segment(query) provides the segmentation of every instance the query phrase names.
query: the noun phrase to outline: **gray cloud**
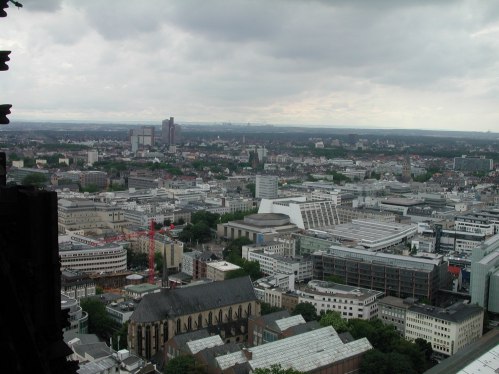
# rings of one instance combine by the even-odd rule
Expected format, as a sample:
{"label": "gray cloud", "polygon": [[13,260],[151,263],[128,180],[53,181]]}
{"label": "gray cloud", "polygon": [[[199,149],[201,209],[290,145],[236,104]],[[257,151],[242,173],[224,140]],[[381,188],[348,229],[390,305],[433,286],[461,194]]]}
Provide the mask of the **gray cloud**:
{"label": "gray cloud", "polygon": [[495,95],[499,70],[499,7],[486,0],[438,1],[332,1],[284,0],[262,1],[224,0],[166,2],[158,0],[143,2],[65,0],[61,1],[24,2],[26,11],[6,18],[6,32],[0,35],[0,43],[14,50],[12,75],[0,77],[5,94],[20,105],[15,117],[34,119],[38,116],[67,118],[72,115],[80,118],[116,120],[133,118],[149,120],[171,115],[193,121],[225,120],[285,123],[290,121],[314,124],[417,126],[421,124],[464,127],[472,114],[481,118],[484,128],[499,120]]}

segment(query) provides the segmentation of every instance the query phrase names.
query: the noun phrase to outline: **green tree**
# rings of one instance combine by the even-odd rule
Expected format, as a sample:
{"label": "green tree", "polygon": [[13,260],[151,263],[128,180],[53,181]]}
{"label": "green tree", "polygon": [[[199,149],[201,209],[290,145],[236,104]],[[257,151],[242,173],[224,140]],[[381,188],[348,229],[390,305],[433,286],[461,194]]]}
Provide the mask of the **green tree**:
{"label": "green tree", "polygon": [[104,291],[102,287],[97,285],[96,284],[95,291],[96,295],[100,295],[104,293]]}
{"label": "green tree", "polygon": [[252,196],[252,197],[256,197],[256,184],[254,183],[250,183],[246,185],[246,187],[250,192]]}
{"label": "green tree", "polygon": [[182,355],[169,360],[167,364],[164,369],[164,374],[203,374],[207,371],[200,365],[196,361],[193,356]]}
{"label": "green tree", "polygon": [[89,184],[86,186],[81,188],[81,192],[85,192],[94,193],[100,191],[100,188],[95,184]]}
{"label": "green tree", "polygon": [[317,320],[317,311],[314,305],[310,303],[306,303],[302,302],[303,303],[298,303],[295,308],[292,312],[291,314],[294,315],[302,315],[306,322],[310,321]]}
{"label": "green tree", "polygon": [[347,321],[342,318],[340,313],[336,311],[329,311],[324,314],[321,317],[319,322],[321,326],[331,326],[339,333],[345,332],[348,331],[348,326]]}
{"label": "green tree", "polygon": [[48,179],[46,175],[38,173],[31,173],[27,175],[22,179],[22,184],[25,185],[33,186],[38,187],[42,187],[46,185],[48,181]]}
{"label": "green tree", "polygon": [[113,349],[118,350],[122,349],[126,349],[128,348],[128,344],[127,340],[128,336],[128,327],[129,321],[127,321],[113,334],[113,338],[112,341],[113,345]]}
{"label": "green tree", "polygon": [[265,302],[261,302],[260,304],[261,308],[261,315],[271,314],[272,313],[284,310],[284,308],[280,308],[275,306],[271,306],[270,304]]}
{"label": "green tree", "polygon": [[299,371],[296,370],[292,368],[288,368],[286,369],[282,368],[280,364],[274,364],[269,367],[271,368],[258,368],[253,371],[253,374],[303,374],[303,372]]}
{"label": "green tree", "polygon": [[156,251],[154,256],[155,266],[156,271],[159,272],[160,276],[162,276],[163,272],[163,268],[164,260],[163,255],[160,251]]}
{"label": "green tree", "polygon": [[247,245],[252,243],[252,242],[249,238],[245,237],[240,237],[240,238],[233,240],[229,242],[225,249],[223,254],[226,259],[231,262],[234,263],[238,262],[239,261],[237,260],[242,258],[242,246]]}
{"label": "green tree", "polygon": [[345,284],[345,282],[343,278],[337,275],[329,275],[324,278],[325,281],[331,282],[339,284]]}
{"label": "green tree", "polygon": [[85,298],[80,300],[80,305],[83,310],[88,313],[89,319],[89,333],[93,333],[97,335],[101,338],[107,341],[119,328],[119,324],[112,319],[111,318],[106,311],[105,306],[102,302],[97,299],[93,298]]}

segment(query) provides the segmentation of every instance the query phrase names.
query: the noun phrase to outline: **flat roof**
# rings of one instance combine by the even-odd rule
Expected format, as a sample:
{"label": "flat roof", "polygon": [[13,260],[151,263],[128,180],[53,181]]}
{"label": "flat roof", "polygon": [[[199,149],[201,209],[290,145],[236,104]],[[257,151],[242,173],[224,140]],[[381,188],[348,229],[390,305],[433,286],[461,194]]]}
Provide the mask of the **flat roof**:
{"label": "flat roof", "polygon": [[141,283],[143,284],[134,285],[130,285],[125,287],[126,290],[132,292],[137,293],[141,293],[148,292],[159,289],[160,287],[156,285],[154,285],[147,283]]}
{"label": "flat roof", "polygon": [[218,270],[225,271],[230,271],[240,269],[240,266],[231,263],[226,261],[210,261],[212,262],[207,262],[206,265],[208,267],[212,267]]}
{"label": "flat roof", "polygon": [[390,241],[402,236],[408,236],[417,232],[417,228],[415,225],[411,225],[396,223],[389,223],[372,220],[352,220],[352,222],[334,226],[333,228],[325,229],[328,233],[337,238],[347,240],[355,241],[367,246],[373,246],[380,243]]}

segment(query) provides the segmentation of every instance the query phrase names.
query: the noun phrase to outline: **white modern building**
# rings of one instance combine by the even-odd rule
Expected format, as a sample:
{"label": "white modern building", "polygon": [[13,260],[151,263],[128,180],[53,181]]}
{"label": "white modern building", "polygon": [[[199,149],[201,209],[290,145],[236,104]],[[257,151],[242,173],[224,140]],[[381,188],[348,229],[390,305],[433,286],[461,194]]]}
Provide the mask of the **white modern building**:
{"label": "white modern building", "polygon": [[334,283],[325,281],[315,280],[308,282],[307,287],[302,287],[295,290],[299,297],[299,302],[309,303],[315,306],[317,313],[324,313],[328,311],[335,311],[339,313],[343,319],[359,319],[370,320],[378,317],[378,307],[377,300],[383,296],[383,292],[362,288]]}
{"label": "white modern building", "polygon": [[415,340],[421,338],[432,344],[433,351],[444,356],[451,356],[463,348],[478,340],[482,336],[484,311],[482,307],[461,303],[457,303],[447,308],[441,308],[420,304],[411,306],[406,312],[405,337],[408,340]]}
{"label": "white modern building", "polygon": [[59,244],[59,252],[61,263],[61,269],[69,269],[89,273],[112,273],[126,271],[127,267],[127,251],[121,245],[115,244],[107,244],[100,246],[93,246],[81,243],[67,242],[63,242]]}
{"label": "white modern building", "polygon": [[263,199],[274,199],[278,197],[278,177],[271,175],[257,175],[256,178],[255,193],[255,197]]}
{"label": "white modern building", "polygon": [[340,222],[335,202],[331,200],[315,201],[307,201],[305,196],[300,197],[277,199],[262,199],[259,209],[259,213],[278,213],[288,215],[291,222],[301,229],[306,229],[333,226],[340,223]]}
{"label": "white modern building", "polygon": [[228,273],[232,271],[240,269],[239,266],[226,261],[212,261],[206,263],[206,278],[216,281],[221,281],[225,280]]}
{"label": "white modern building", "polygon": [[248,259],[251,261],[256,261],[260,263],[260,268],[261,272],[267,275],[282,274],[294,274],[297,281],[303,281],[312,279],[313,270],[312,261],[299,257],[290,257],[273,254],[269,254],[260,250],[258,251],[253,251],[248,253]]}
{"label": "white modern building", "polygon": [[415,236],[417,230],[417,226],[397,223],[391,223],[381,222],[374,220],[352,220],[352,222],[338,225],[333,228],[324,230],[333,238],[341,243],[356,245],[371,251],[378,251],[392,247],[401,243],[410,242],[410,239]]}

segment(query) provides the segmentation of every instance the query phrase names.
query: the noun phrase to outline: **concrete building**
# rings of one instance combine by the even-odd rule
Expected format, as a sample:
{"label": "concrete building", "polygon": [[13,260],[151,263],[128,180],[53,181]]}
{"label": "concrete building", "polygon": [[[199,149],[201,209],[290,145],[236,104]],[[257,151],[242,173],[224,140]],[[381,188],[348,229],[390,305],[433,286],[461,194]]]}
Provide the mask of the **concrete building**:
{"label": "concrete building", "polygon": [[67,311],[68,317],[69,326],[63,329],[64,332],[73,332],[79,334],[88,334],[88,320],[89,318],[88,313],[82,310],[81,306],[79,305],[79,301],[66,295],[61,293],[61,311]]}
{"label": "concrete building", "polygon": [[476,341],[482,336],[483,326],[483,317],[484,313],[483,308],[478,306],[465,304],[460,302],[452,305],[447,308],[439,308],[421,304],[416,304],[410,307],[406,313],[405,338],[409,340],[413,340],[421,338],[432,344],[433,351],[444,356],[451,356],[472,343]]}
{"label": "concrete building", "polygon": [[405,333],[406,313],[410,306],[414,304],[415,300],[410,298],[404,299],[399,298],[391,296],[386,296],[378,300],[378,318],[385,324],[394,326],[399,334],[403,337]]}
{"label": "concrete building", "polygon": [[224,281],[207,283],[188,287],[166,290],[159,293],[146,295],[138,305],[130,319],[128,334],[128,346],[130,350],[143,357],[149,358],[161,350],[165,342],[177,335],[205,328],[214,333],[220,333],[225,342],[247,340],[248,318],[253,315],[260,316],[260,307],[249,276]]}
{"label": "concrete building", "polygon": [[78,199],[58,199],[58,227],[59,233],[65,233],[68,231],[89,230],[106,229],[121,230],[129,225],[124,216],[124,212],[121,208],[107,204],[94,202],[93,201]]}
{"label": "concrete building", "polygon": [[228,274],[232,271],[236,270],[241,269],[240,266],[231,263],[226,261],[211,261],[206,263],[206,278],[210,279],[214,281],[221,281],[225,280]]}
{"label": "concrete building", "polygon": [[352,220],[351,223],[340,224],[328,229],[323,229],[327,234],[331,236],[331,239],[343,244],[355,246],[358,248],[362,247],[371,251],[380,251],[397,245],[403,243],[408,243],[412,237],[416,234],[417,229],[417,225],[408,225],[404,224],[379,222],[374,220]]}
{"label": "concrete building", "polygon": [[257,250],[259,251],[253,251],[248,253],[248,259],[251,261],[255,261],[259,263],[261,272],[266,275],[285,274],[295,274],[295,281],[303,281],[312,279],[313,272],[312,261],[301,257],[291,257],[274,254],[265,253],[265,251]]}
{"label": "concrete building", "polygon": [[[182,258],[184,247],[184,242],[177,240],[173,240],[164,234],[154,234],[154,251],[162,255],[163,256],[166,251],[166,266],[169,273],[175,273],[181,270]],[[140,253],[149,253],[150,245],[150,238],[146,236],[140,236],[131,246]]]}
{"label": "concrete building", "polygon": [[90,246],[82,243],[63,242],[59,244],[59,252],[61,265],[61,269],[69,269],[81,272],[90,273],[113,273],[126,271],[127,267],[127,253],[123,246],[115,244],[106,244],[99,247]]}
{"label": "concrete building", "polygon": [[89,150],[87,153],[87,164],[91,166],[96,162],[100,161],[99,160],[98,155],[98,151],[96,150]]}
{"label": "concrete building", "polygon": [[309,303],[315,306],[318,314],[330,311],[335,311],[339,313],[343,319],[359,319],[370,320],[378,317],[378,299],[383,296],[383,292],[324,281],[312,280],[305,286],[297,288],[295,292],[299,297],[299,303]]}
{"label": "concrete building", "polygon": [[473,233],[480,233],[486,235],[487,237],[496,234],[496,223],[487,218],[477,216],[473,214],[468,215],[455,217],[455,228],[457,231],[461,231]]}
{"label": "concrete building", "polygon": [[140,284],[134,285],[129,285],[125,286],[124,291],[124,295],[129,298],[136,299],[142,299],[145,295],[153,293],[157,293],[161,291],[160,287],[154,284],[144,283]]}
{"label": "concrete building", "polygon": [[481,245],[473,250],[471,261],[471,302],[480,306],[493,313],[499,313],[499,298],[496,296],[499,295],[499,233],[487,240]]}
{"label": "concrete building", "polygon": [[340,223],[339,217],[337,211],[336,205],[332,200],[314,201],[306,201],[306,197],[298,197],[294,198],[274,199],[263,199],[260,204],[259,213],[271,213],[284,214],[288,216],[291,223],[295,224],[298,228],[303,229],[318,228],[336,225]]}
{"label": "concrete building", "polygon": [[477,157],[472,157],[464,155],[459,158],[454,158],[453,169],[457,171],[477,172],[488,172],[493,170],[494,163],[492,159],[486,159],[485,156]]}
{"label": "concrete building", "polygon": [[268,241],[270,242],[265,242],[246,245],[242,246],[242,258],[249,260],[249,253],[256,251],[262,251],[267,254],[274,254],[283,256],[290,255],[287,250],[287,248],[284,242],[274,241]]}
{"label": "concrete building", "polygon": [[80,174],[80,186],[83,188],[94,186],[98,187],[99,189],[103,189],[107,188],[108,184],[108,178],[107,173],[99,171],[82,171]]}
{"label": "concrete building", "polygon": [[94,281],[85,273],[65,269],[61,271],[61,292],[68,297],[78,300],[82,298],[92,296],[96,294],[96,286]]}
{"label": "concrete building", "polygon": [[146,149],[154,146],[155,142],[155,128],[152,126],[143,126],[143,127],[129,130],[129,140],[131,145],[131,149],[133,153],[137,152],[137,151]]}
{"label": "concrete building", "polygon": [[[331,275],[339,276],[348,285],[383,291],[387,295],[402,297],[414,297],[431,302],[436,300],[439,289],[447,286],[450,280],[447,270],[449,264],[441,258],[431,259],[397,255],[332,245],[328,242],[324,243],[318,238],[307,238],[309,243],[318,247],[322,244],[330,244],[329,250],[315,251],[312,255],[315,279],[323,279]],[[300,244],[305,245],[303,236]]]}
{"label": "concrete building", "polygon": [[231,240],[237,239],[241,237],[246,237],[256,243],[268,241],[271,241],[280,234],[286,234],[298,231],[297,225],[290,223],[289,217],[284,214],[261,214],[259,213],[246,216],[242,221],[230,221],[230,222],[217,225],[217,234],[219,237]]}
{"label": "concrete building", "polygon": [[170,117],[169,119],[166,119],[162,121],[162,130],[161,135],[162,143],[168,146],[174,146],[175,144],[176,139],[175,135],[176,125],[174,122],[174,117]]}
{"label": "concrete building", "polygon": [[13,168],[15,167],[11,168],[8,174],[11,179],[18,184],[21,184],[24,178],[31,174],[35,174],[44,176],[46,178],[47,182],[48,183],[50,179],[50,175],[48,170],[43,169],[31,168]]}
{"label": "concrete building", "polygon": [[190,252],[184,252],[182,256],[182,272],[188,275],[194,279],[198,279],[207,278],[207,263],[214,261],[218,261],[220,258],[213,253],[208,251],[199,251],[195,250]]}
{"label": "concrete building", "polygon": [[278,177],[271,175],[256,175],[255,192],[255,197],[261,199],[276,199],[278,196]]}

